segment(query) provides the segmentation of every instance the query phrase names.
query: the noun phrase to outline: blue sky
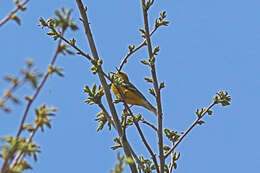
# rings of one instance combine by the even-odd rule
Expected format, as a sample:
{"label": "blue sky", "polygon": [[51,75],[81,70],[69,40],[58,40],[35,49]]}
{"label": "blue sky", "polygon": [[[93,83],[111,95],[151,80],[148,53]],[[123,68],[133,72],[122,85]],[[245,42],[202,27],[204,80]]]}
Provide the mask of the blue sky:
{"label": "blue sky", "polygon": [[[258,105],[259,107],[260,70],[259,66],[260,18],[259,8],[260,2],[256,0],[248,1],[208,1],[204,0],[194,1],[156,1],[150,12],[150,26],[161,10],[166,10],[170,21],[169,27],[160,28],[152,38],[153,46],[159,45],[161,49],[157,58],[157,69],[159,81],[164,81],[166,86],[162,93],[164,120],[164,126],[168,128],[183,131],[194,121],[196,108],[206,107],[211,103],[213,95],[219,90],[227,90],[232,97],[231,106],[225,107],[217,106],[213,108],[213,116],[205,118],[206,124],[197,127],[188,135],[177,149],[181,154],[176,173],[237,172],[235,173],[257,172],[260,163],[259,116]],[[58,107],[59,111],[52,122],[53,128],[43,133],[38,133],[34,140],[41,145],[41,151],[37,164],[31,162],[34,170],[26,172],[83,172],[108,172],[114,167],[117,152],[110,150],[113,143],[112,139],[117,136],[114,130],[108,132],[107,127],[102,132],[96,132],[97,124],[94,120],[96,114],[100,110],[95,106],[89,106],[84,103],[86,97],[82,90],[86,84],[91,85],[98,81],[95,75],[89,74],[90,62],[79,56],[60,56],[56,65],[64,68],[65,79],[57,76],[50,77],[33,106],[34,108],[44,103]],[[18,13],[22,20],[21,27],[12,21],[0,28],[0,39],[1,54],[0,73],[1,77],[7,74],[18,74],[25,61],[29,57],[34,59],[36,65],[41,71],[45,71],[56,47],[56,43],[44,33],[48,30],[37,27],[39,17],[49,18],[54,16],[54,10],[64,7],[73,9],[73,18],[80,27],[78,31],[66,34],[67,38],[76,37],[78,46],[90,53],[83,29],[78,19],[79,14],[74,1],[64,0],[52,1],[31,1],[28,5],[28,9],[23,13]],[[140,1],[105,1],[101,3],[94,0],[84,1],[88,7],[89,18],[99,54],[104,62],[104,68],[106,72],[114,71],[127,52],[129,43],[137,45],[142,41],[138,29],[142,27],[142,21]],[[142,79],[150,75],[149,70],[140,63],[141,59],[147,58],[146,49],[146,47],[132,56],[124,68],[131,80],[154,105],[153,97],[149,95],[147,90],[152,86]],[[8,115],[0,112],[0,136],[15,134],[26,102],[16,107],[12,114]],[[129,139],[138,152],[150,158],[142,144],[135,128],[131,127],[128,131]],[[142,126],[150,144],[157,150],[157,144],[156,137],[148,127]],[[0,4],[0,18],[2,18],[13,8],[12,1]],[[141,112],[147,119],[155,123],[155,118],[142,108],[133,107],[135,113]],[[31,87],[27,86],[16,93],[23,97],[23,93],[32,94]],[[1,79],[0,84],[0,92],[9,86]],[[33,109],[28,117],[28,122],[33,119]],[[122,110],[122,104],[117,104],[118,111]]]}

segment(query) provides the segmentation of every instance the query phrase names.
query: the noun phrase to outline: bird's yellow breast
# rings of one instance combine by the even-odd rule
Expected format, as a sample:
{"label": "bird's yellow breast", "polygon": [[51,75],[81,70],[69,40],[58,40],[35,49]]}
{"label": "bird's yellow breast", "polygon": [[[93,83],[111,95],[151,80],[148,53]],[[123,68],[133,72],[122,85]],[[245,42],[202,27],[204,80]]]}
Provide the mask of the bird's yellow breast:
{"label": "bird's yellow breast", "polygon": [[[139,96],[126,88],[122,86],[120,86],[120,90],[121,89],[123,93],[125,98],[124,99],[127,104],[136,105],[140,105],[141,107],[144,103],[143,104],[143,99]],[[118,98],[122,100],[124,100],[121,97],[120,93],[119,92],[116,87],[112,84],[111,89],[112,87],[112,90],[116,96]]]}

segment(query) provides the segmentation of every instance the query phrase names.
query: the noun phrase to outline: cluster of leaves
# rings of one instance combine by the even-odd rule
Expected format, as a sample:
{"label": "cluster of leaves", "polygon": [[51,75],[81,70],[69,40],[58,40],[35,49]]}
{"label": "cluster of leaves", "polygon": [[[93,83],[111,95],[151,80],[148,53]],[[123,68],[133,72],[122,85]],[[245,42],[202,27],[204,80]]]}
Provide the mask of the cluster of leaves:
{"label": "cluster of leaves", "polygon": [[158,17],[155,21],[155,28],[157,28],[161,26],[168,26],[169,25],[169,21],[165,20],[165,19],[167,15],[166,16],[166,11],[162,11],[164,12],[161,12],[159,18]]}
{"label": "cluster of leaves", "polygon": [[48,108],[47,108],[45,104],[43,105],[38,109],[35,109],[36,118],[35,121],[35,129],[40,128],[42,132],[44,131],[44,127],[47,126],[49,128],[51,128],[51,118],[50,120],[49,116],[55,116],[55,114],[54,112],[58,111],[57,110],[57,108],[52,107],[52,106]]}
{"label": "cluster of leaves", "polygon": [[[170,130],[166,128],[165,127],[164,132],[169,141],[171,141],[172,145],[174,146],[175,143],[180,140],[181,135],[177,133],[179,132],[175,130]],[[180,157],[180,152],[178,153],[177,154],[174,150],[172,153],[172,159],[170,160],[173,160],[169,163],[168,168],[166,165],[167,172],[171,172],[169,170],[169,168],[174,167],[172,168],[177,169],[177,162],[176,162]],[[165,154],[171,149],[168,145],[164,145],[163,148],[165,152]]]}
{"label": "cluster of leaves", "polygon": [[[140,113],[138,114],[133,117],[132,116],[128,118],[127,117],[128,116],[122,116],[122,125],[124,125],[127,127],[127,126],[131,126],[135,123],[139,122],[142,118],[142,116]],[[124,120],[124,118],[127,118],[127,120],[125,121]],[[127,123],[125,124],[123,123],[125,122],[126,122]]]}
{"label": "cluster of leaves", "polygon": [[97,73],[99,68],[102,66],[103,62],[103,60],[99,58],[97,61],[98,62],[91,62],[95,65],[91,66],[91,70],[93,74],[96,74]]}
{"label": "cluster of leaves", "polygon": [[[27,156],[33,156],[34,160],[37,161],[37,153],[41,152],[40,151],[39,147],[36,143],[30,142],[27,141],[26,138],[15,138],[11,136],[6,137],[2,138],[2,140],[4,143],[2,146],[2,150],[0,156],[3,160],[8,160],[12,157],[13,157],[15,153],[23,153],[25,158],[26,155]],[[11,167],[5,169],[6,172],[18,173],[22,172],[27,169],[31,169],[31,167],[25,159],[21,159],[18,163],[15,164]]]}
{"label": "cluster of leaves", "polygon": [[51,116],[55,116],[54,112],[58,111],[57,110],[56,108],[52,107],[47,108],[46,105],[43,105],[39,108],[35,109],[36,119],[35,117],[34,125],[32,124],[23,125],[22,127],[22,131],[28,131],[30,134],[28,138],[24,137],[22,137],[16,136],[18,137],[8,136],[1,139],[5,143],[2,145],[2,149],[0,155],[0,156],[5,162],[9,162],[9,160],[13,160],[11,166],[7,165],[3,170],[5,172],[11,172],[18,173],[22,172],[27,169],[31,169],[31,167],[28,163],[25,158],[28,156],[34,158],[34,161],[37,161],[37,155],[40,151],[40,147],[36,143],[32,142],[32,137],[34,136],[38,129],[41,129],[41,131],[44,131],[44,127],[46,126],[51,129],[51,120],[47,117]]}
{"label": "cluster of leaves", "polygon": [[108,122],[109,129],[111,129],[111,125],[108,121],[105,115],[105,112],[103,111],[99,111],[101,112],[97,113],[95,121],[99,122],[99,124],[97,128],[97,132],[98,131],[102,130],[106,123]]}
{"label": "cluster of leaves", "polygon": [[86,101],[85,99],[85,103],[89,104],[90,105],[95,104],[99,104],[101,103],[101,99],[104,94],[104,91],[101,85],[98,86],[98,90],[95,89],[97,89],[97,85],[94,83],[92,87],[92,89],[90,89],[88,85],[85,86],[84,91],[84,92],[88,94],[88,97]]}
{"label": "cluster of leaves", "polygon": [[[72,54],[71,50],[68,50],[66,45],[59,42],[58,47],[45,74],[43,75],[37,71],[32,60],[26,60],[26,68],[21,70],[22,77],[15,77],[10,75],[5,77],[5,80],[9,82],[12,86],[7,90],[5,91],[3,96],[0,100],[0,109],[10,113],[11,109],[5,104],[9,99],[15,103],[20,103],[19,97],[14,96],[14,91],[19,87],[26,83],[30,83],[35,91],[32,97],[26,96],[24,97],[28,102],[23,115],[16,137],[9,136],[2,138],[3,144],[1,147],[1,151],[0,156],[3,160],[3,164],[0,172],[5,173],[20,173],[27,169],[31,169],[31,167],[27,161],[27,157],[33,157],[36,162],[37,160],[37,155],[40,151],[40,147],[35,143],[32,140],[38,130],[44,131],[46,127],[51,129],[51,121],[50,117],[55,115],[57,109],[53,107],[48,107],[44,104],[39,107],[35,109],[35,119],[34,123],[30,124],[24,124],[29,111],[33,102],[36,98],[41,89],[49,75],[55,73],[62,77],[63,77],[62,70],[64,69],[53,66],[58,54],[60,53],[65,54],[65,53]],[[64,31],[68,28],[76,31],[77,27],[72,21],[70,17],[71,11],[67,11],[64,7],[61,12],[57,11],[55,13],[57,18],[49,20],[45,22],[43,18],[40,18],[41,26],[46,27],[52,28],[51,32],[52,31],[62,35]],[[18,0],[16,0],[15,3],[18,9],[24,10],[26,8],[22,7],[29,1],[23,1],[20,5]],[[43,77],[39,85],[38,82],[41,77]],[[55,35],[49,34],[53,36]]]}
{"label": "cluster of leaves", "polygon": [[[72,10],[68,10],[64,8],[62,8],[61,12],[57,10],[55,12],[56,17],[54,18],[50,18],[46,20],[43,18],[42,17],[39,19],[40,23],[38,26],[45,27],[49,28],[51,30],[46,34],[50,36],[55,40],[56,40],[59,38],[64,39],[63,36],[64,31],[68,29],[70,29],[73,31],[74,31],[78,30],[78,26],[74,23],[71,17]],[[69,49],[67,44],[62,43],[62,44],[59,45],[59,48],[58,53],[62,53],[64,56],[66,53],[72,55],[75,53]],[[74,45],[75,47],[76,40],[73,38],[68,44],[73,46]]]}
{"label": "cluster of leaves", "polygon": [[153,163],[150,159],[147,159],[142,156],[139,156],[139,160],[140,160],[142,165],[138,165],[138,168],[141,172],[141,166],[142,166],[145,173],[152,173],[152,171],[156,169],[155,165]]}
{"label": "cluster of leaves", "polygon": [[86,98],[85,103],[89,104],[90,105],[96,104],[97,105],[102,109],[99,113],[97,113],[95,121],[99,122],[99,124],[97,128],[97,131],[102,130],[105,124],[107,123],[110,130],[111,128],[111,124],[108,120],[109,116],[107,112],[106,112],[104,107],[102,103],[102,98],[104,94],[104,91],[102,86],[100,85],[99,84],[98,89],[96,84],[93,84],[92,88],[90,90],[90,88],[87,84],[85,87],[83,91],[88,95],[87,100]]}
{"label": "cluster of leaves", "polygon": [[152,5],[153,5],[154,1],[155,0],[147,0],[149,1],[144,1],[143,5],[142,3],[144,9],[145,9],[147,12]]}
{"label": "cluster of leaves", "polygon": [[[25,11],[27,8],[23,5],[25,5],[26,1],[24,1],[21,3],[20,4],[19,0],[14,0],[14,5],[16,6],[16,10],[15,11],[21,10],[19,11]],[[21,20],[16,13],[11,13],[8,17],[12,20],[14,21],[19,25],[21,25]]]}
{"label": "cluster of leaves", "polygon": [[77,30],[78,28],[76,24],[73,21],[70,16],[71,16],[71,14],[72,10],[68,10],[68,11],[64,8],[62,8],[61,12],[57,10],[56,9],[55,14],[57,18],[50,18],[46,20],[43,18],[42,17],[39,19],[40,23],[38,26],[45,27],[49,28],[51,30],[46,34],[52,36],[54,40],[56,40],[61,37],[63,32],[67,29],[69,28],[73,31]]}
{"label": "cluster of leaves", "polygon": [[2,110],[8,113],[11,112],[11,108],[5,104],[9,100],[10,100],[14,103],[17,104],[21,103],[20,99],[16,96],[14,95],[14,91],[26,83],[30,83],[33,87],[35,89],[37,89],[38,84],[38,80],[42,77],[42,73],[38,72],[36,68],[34,68],[34,64],[32,60],[31,59],[27,59],[26,62],[26,68],[22,69],[21,72],[21,76],[13,76],[11,75],[5,76],[4,80],[11,84],[11,86],[10,88],[5,90],[3,95],[1,99],[0,100],[0,110]]}
{"label": "cluster of leaves", "polygon": [[[213,102],[212,106],[216,104],[221,104],[222,106],[226,106],[230,105],[231,99],[231,98],[226,91],[224,91],[220,90],[213,98]],[[201,120],[200,119],[207,113],[208,115],[212,115],[213,113],[213,111],[207,108],[202,108],[199,110],[200,109],[196,109],[196,112],[195,112],[197,116],[198,120],[197,119],[197,124],[201,125],[205,123],[205,121]]]}
{"label": "cluster of leaves", "polygon": [[219,102],[222,106],[226,106],[230,105],[231,100],[231,96],[227,93],[229,92],[223,91],[219,91],[216,96],[214,96],[213,100],[217,103],[215,104],[219,104]]}
{"label": "cluster of leaves", "polygon": [[180,136],[176,130],[170,130],[166,128],[165,127],[164,132],[169,141],[171,141],[174,145],[175,142],[179,140]]}
{"label": "cluster of leaves", "polygon": [[[170,164],[169,162],[168,168],[174,167],[172,168],[177,169],[177,162],[176,162],[180,157],[180,152],[176,153],[174,150],[171,154],[172,154],[172,160]],[[170,172],[169,170],[168,172]]]}
{"label": "cluster of leaves", "polygon": [[113,150],[115,150],[122,147],[122,144],[119,138],[114,138],[114,141],[116,144],[110,148]]}
{"label": "cluster of leaves", "polygon": [[159,51],[160,51],[160,47],[158,46],[156,46],[153,51],[153,56],[148,59],[148,61],[146,60],[141,60],[140,62],[144,64],[144,65],[153,66],[155,63],[155,56],[158,55]]}

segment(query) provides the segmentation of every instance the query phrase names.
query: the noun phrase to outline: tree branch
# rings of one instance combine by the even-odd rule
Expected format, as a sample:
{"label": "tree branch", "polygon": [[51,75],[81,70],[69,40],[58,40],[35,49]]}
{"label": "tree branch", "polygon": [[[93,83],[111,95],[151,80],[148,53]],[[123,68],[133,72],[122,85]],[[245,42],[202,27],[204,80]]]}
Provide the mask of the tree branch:
{"label": "tree branch", "polygon": [[129,113],[130,115],[133,119],[133,121],[144,144],[151,156],[156,168],[157,172],[158,173],[160,173],[159,167],[157,161],[157,160],[154,153],[151,148],[146,139],[140,127],[138,122],[133,114],[131,110],[127,104],[124,99],[124,95],[120,87],[117,87],[118,90],[120,94],[121,98],[123,98],[123,102],[125,107]]}
{"label": "tree branch", "polygon": [[[20,136],[23,130],[23,127],[29,111],[33,102],[34,102],[38,95],[41,89],[44,85],[46,81],[49,76],[49,71],[47,70],[44,75],[43,78],[32,97],[29,99],[23,115],[16,135],[16,139],[18,139]],[[49,65],[49,66],[53,66],[56,60],[58,55],[60,52],[60,48],[61,42],[62,40],[60,39],[57,46],[54,56],[53,56]],[[2,173],[5,173],[6,169],[7,166],[10,158],[6,158],[8,159],[5,159],[2,167],[1,170]]]}
{"label": "tree branch", "polygon": [[0,27],[5,24],[8,20],[10,20],[15,13],[17,13],[17,11],[24,7],[30,0],[24,0],[23,2],[16,6],[16,8],[15,8],[11,11],[9,15],[8,15],[0,21]]}
{"label": "tree branch", "polygon": [[[98,75],[105,92],[105,93],[108,103],[113,119],[115,123],[116,128],[120,137],[123,147],[125,153],[128,158],[132,158],[131,152],[128,146],[129,145],[127,141],[128,140],[124,140],[123,137],[122,127],[118,118],[118,116],[115,108],[113,103],[112,102],[112,97],[107,83],[102,72],[101,73],[102,70],[100,66],[98,69]],[[86,12],[87,8],[83,6],[83,4],[81,0],[76,0],[78,8],[80,12],[84,27],[85,31],[90,47],[92,54],[95,60],[97,61],[99,57],[96,49],[94,39],[93,39]],[[130,168],[133,173],[137,173],[137,169],[135,163],[131,163],[130,165],[129,163]]]}
{"label": "tree branch", "polygon": [[25,76],[24,78],[19,81],[18,79],[17,82],[13,84],[13,85],[7,92],[9,93],[4,94],[4,95],[0,100],[0,109],[4,107],[4,105],[7,101],[7,100],[11,98],[12,94],[17,88],[22,86],[26,81],[26,80]]}
{"label": "tree branch", "polygon": [[[131,51],[127,53],[127,54],[123,59],[121,62],[120,67],[119,65],[118,71],[121,71],[123,67],[123,66],[127,61],[130,56],[141,48],[146,45],[146,40],[145,40],[141,43],[135,48]],[[156,26],[150,34],[150,36],[152,36],[154,32],[159,28],[157,27]]]}
{"label": "tree branch", "polygon": [[149,126],[157,132],[157,128],[152,124],[147,121],[143,118],[141,118],[142,123],[147,124]]}
{"label": "tree branch", "polygon": [[[24,113],[19,127],[18,131],[16,135],[17,140],[18,139],[23,129],[23,126],[27,116],[32,104],[37,97],[41,89],[45,83],[50,74],[48,70],[47,70],[43,77],[42,81],[40,83],[35,92],[30,100],[29,100]],[[52,59],[51,60],[51,64],[50,62],[49,66],[53,66],[56,60],[58,55],[60,52],[60,50],[61,40],[59,40],[55,53]]]}
{"label": "tree branch", "polygon": [[[164,168],[165,162],[163,151],[163,142],[162,123],[162,110],[160,92],[160,88],[159,90],[158,84],[155,67],[154,63],[151,63],[151,72],[153,81],[153,85],[155,90],[157,107],[158,123],[158,128],[157,132],[158,138],[158,144],[160,163],[160,172],[162,173],[164,172]],[[141,0],[142,9],[143,13],[143,17],[145,30],[145,34],[147,45],[148,52],[149,56],[150,59],[154,58],[149,32],[149,27],[147,9],[143,6],[145,6],[145,0]]]}
{"label": "tree branch", "polygon": [[[13,161],[12,162],[11,167],[12,167],[16,166],[19,162],[19,160],[23,160],[19,158],[24,157],[24,153],[21,151],[17,153]],[[27,140],[27,144],[29,144],[32,140],[32,139],[36,133],[39,128],[39,126],[36,126],[34,130],[35,131],[32,131],[28,139]]]}
{"label": "tree branch", "polygon": [[166,153],[164,157],[165,159],[169,156],[180,143],[184,138],[195,126],[204,116],[216,103],[217,105],[217,102],[216,101],[212,101],[214,102],[210,104],[205,110],[202,114],[202,115],[197,118],[192,124],[184,133],[180,138],[170,150]]}

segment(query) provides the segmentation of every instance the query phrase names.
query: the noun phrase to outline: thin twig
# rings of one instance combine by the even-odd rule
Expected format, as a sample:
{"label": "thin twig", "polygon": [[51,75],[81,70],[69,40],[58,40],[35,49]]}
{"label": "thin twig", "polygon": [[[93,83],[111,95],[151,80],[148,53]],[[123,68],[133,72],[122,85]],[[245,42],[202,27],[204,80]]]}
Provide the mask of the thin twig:
{"label": "thin twig", "polygon": [[30,0],[25,0],[17,6],[15,7],[17,8],[15,8],[11,11],[9,15],[8,15],[0,21],[0,27],[5,24],[8,20],[10,20],[13,15],[19,10],[25,6]]}
{"label": "thin twig", "polygon": [[[130,56],[135,52],[141,48],[146,45],[146,40],[145,40],[141,43],[135,48],[131,51],[127,53],[127,54],[123,59],[121,62],[120,67],[119,65],[118,71],[121,71],[123,67],[123,66],[127,61]],[[155,27],[150,34],[150,36],[152,36],[154,32],[159,28],[157,27]]]}
{"label": "thin twig", "polygon": [[[69,40],[64,37],[60,35],[59,34],[59,38],[60,38],[65,42],[79,52],[76,53],[80,55],[81,55],[88,59],[93,65],[97,65],[97,61],[90,56],[90,55],[86,53],[81,49],[74,44],[71,44]],[[108,75],[101,69],[100,68],[100,73],[103,75],[112,82],[112,81]]]}
{"label": "thin twig", "polygon": [[1,102],[0,107],[1,109],[3,105],[4,107],[4,105],[7,101],[7,100],[11,98],[11,95],[10,94],[14,92],[17,88],[24,84],[26,80],[25,76],[24,78],[19,81],[12,86],[7,92],[8,92],[8,94],[4,94],[4,95],[0,100]]}
{"label": "thin twig", "polygon": [[[158,136],[158,144],[160,163],[160,172],[162,173],[164,172],[164,168],[165,162],[163,151],[163,142],[162,123],[162,110],[161,101],[160,90],[158,86],[158,83],[156,74],[155,65],[153,64],[151,64],[151,72],[153,81],[153,85],[155,90],[157,107],[158,123],[158,128],[157,132]],[[152,58],[153,56],[153,52],[149,33],[149,27],[147,9],[144,8],[145,0],[141,0],[142,9],[143,13],[143,17],[145,30],[145,35],[146,39],[149,58]]]}
{"label": "thin twig", "polygon": [[[21,151],[17,153],[13,161],[12,162],[11,167],[15,167],[19,162],[19,161],[23,159],[19,159],[22,157],[23,158],[25,156],[23,152]],[[32,131],[28,139],[27,140],[26,144],[28,145],[32,140],[32,139],[36,133],[39,128],[39,125],[37,125],[34,130],[35,131]]]}
{"label": "thin twig", "polygon": [[133,119],[133,121],[144,144],[151,156],[156,168],[157,172],[158,173],[160,173],[159,168],[156,157],[150,146],[147,141],[139,125],[138,121],[136,121],[136,119],[127,103],[126,103],[124,99],[125,97],[122,90],[121,89],[121,88],[116,85],[115,85],[117,89],[119,92],[120,96],[122,99],[123,103],[129,114]]}
{"label": "thin twig", "polygon": [[152,124],[147,121],[143,118],[141,118],[142,123],[146,124],[156,131],[157,131],[157,128]]}
{"label": "thin twig", "polygon": [[68,40],[64,37],[61,35],[59,35],[60,38],[69,45],[71,46],[79,52],[77,53],[85,57],[92,62],[93,61],[94,61],[92,57],[89,55],[85,53],[79,48],[74,44],[72,44],[68,41],[70,40]]}
{"label": "thin twig", "polygon": [[[112,98],[109,87],[102,72],[102,68],[100,66],[98,69],[98,75],[106,95],[107,100],[113,119],[115,123],[116,128],[121,140],[125,154],[128,158],[132,158],[132,155],[130,150],[128,146],[130,145],[126,139],[127,138],[122,139],[123,135],[122,129],[116,110],[112,101]],[[94,58],[97,61],[99,57],[95,45],[94,39],[93,39],[86,12],[87,9],[83,6],[83,4],[81,0],[76,0],[78,8],[80,12],[84,27],[85,31],[85,33],[87,37],[91,51]],[[129,165],[131,170],[133,173],[137,173],[136,163],[130,163]]]}
{"label": "thin twig", "polygon": [[172,172],[174,165],[174,156],[173,158],[174,154],[172,152],[172,156],[169,168],[169,173],[173,173]]}
{"label": "thin twig", "polygon": [[216,104],[217,104],[215,100],[214,102],[209,105],[201,115],[201,116],[196,119],[192,124],[183,134],[180,138],[170,150],[165,154],[164,158],[166,159],[170,154],[170,153],[174,151],[174,150],[180,143],[184,138],[195,126],[211,108]]}
{"label": "thin twig", "polygon": [[129,144],[128,146],[130,150],[132,155],[136,161],[143,171],[144,172],[145,172],[144,167],[142,163],[136,154],[133,150],[131,146]]}

